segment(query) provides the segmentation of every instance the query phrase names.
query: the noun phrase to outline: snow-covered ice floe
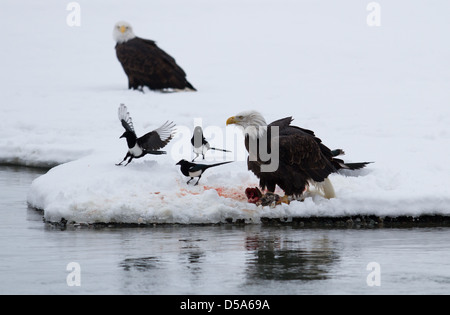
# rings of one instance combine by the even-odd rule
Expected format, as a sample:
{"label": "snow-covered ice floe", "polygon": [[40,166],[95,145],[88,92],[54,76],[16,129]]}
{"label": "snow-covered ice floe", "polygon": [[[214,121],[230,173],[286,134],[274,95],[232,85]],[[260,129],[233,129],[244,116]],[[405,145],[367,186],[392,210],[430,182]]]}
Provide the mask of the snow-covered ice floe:
{"label": "snow-covered ice floe", "polygon": [[[117,166],[112,163],[108,164],[92,157],[88,157],[56,167],[43,176],[33,182],[28,198],[29,204],[45,211],[45,219],[51,221],[58,221],[62,218],[75,222],[136,223],[146,224],[151,223],[212,223],[225,222],[226,217],[251,219],[256,217],[256,207],[246,203],[245,195],[239,194],[245,189],[237,185],[209,186],[203,183],[208,182],[208,174],[204,175],[199,185],[195,186],[186,184],[187,179],[179,172],[179,168],[173,163],[162,163],[158,161],[152,161],[134,162],[127,166]],[[221,174],[240,183],[239,177],[248,178],[247,174],[231,174],[230,169]]]}
{"label": "snow-covered ice floe", "polygon": [[350,176],[335,174],[330,177],[336,189],[337,198],[328,200],[317,194],[312,193],[303,201],[294,201],[289,204],[282,204],[275,206],[258,206],[248,202],[245,193],[245,188],[257,186],[258,180],[245,170],[245,162],[238,162],[223,166],[203,175],[198,186],[186,183],[187,178],[180,173],[178,167],[170,160],[149,160],[134,162],[126,167],[114,165],[107,156],[93,155],[54,168],[33,182],[28,197],[29,204],[33,207],[44,210],[45,220],[58,223],[62,218],[70,222],[85,223],[114,223],[147,224],[172,223],[187,224],[209,224],[233,222],[260,223],[262,218],[277,218],[290,221],[294,218],[323,217],[342,217],[360,215],[388,216],[393,217],[406,215],[418,217],[425,214],[449,215],[449,196],[426,194],[414,197],[387,186],[382,189],[377,185],[385,183],[381,178],[389,178],[379,170],[366,170],[359,176]]}

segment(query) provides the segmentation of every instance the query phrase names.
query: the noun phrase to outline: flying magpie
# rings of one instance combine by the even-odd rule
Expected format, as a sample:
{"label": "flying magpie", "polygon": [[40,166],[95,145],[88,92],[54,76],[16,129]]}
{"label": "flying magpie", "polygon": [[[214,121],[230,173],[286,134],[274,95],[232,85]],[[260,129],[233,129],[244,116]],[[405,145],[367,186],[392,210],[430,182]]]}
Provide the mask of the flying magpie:
{"label": "flying magpie", "polygon": [[158,151],[167,145],[173,137],[175,124],[172,122],[166,122],[160,127],[138,138],[134,130],[133,123],[125,105],[121,104],[118,110],[118,117],[126,131],[120,136],[121,139],[125,137],[129,148],[125,157],[121,162],[115,165],[121,165],[128,157],[129,159],[125,166],[129,164],[134,158],[140,158],[148,154],[152,154],[157,155],[166,154],[166,151]]}
{"label": "flying magpie", "polygon": [[198,177],[198,179],[194,186],[198,184],[201,177],[205,170],[211,167],[213,167],[233,162],[234,161],[230,161],[213,164],[208,165],[204,164],[198,164],[190,162],[184,159],[182,159],[175,165],[180,165],[181,172],[188,177],[192,177],[187,181],[187,185],[188,184],[192,181],[194,177]]}
{"label": "flying magpie", "polygon": [[215,150],[225,152],[232,152],[227,150],[215,148],[216,147],[211,147],[207,140],[204,138],[202,129],[200,126],[196,126],[192,137],[191,139],[191,143],[193,146],[193,151],[196,155],[196,157],[191,161],[194,162],[197,157],[198,157],[201,153],[203,157],[203,161],[205,158],[205,153],[209,150]]}

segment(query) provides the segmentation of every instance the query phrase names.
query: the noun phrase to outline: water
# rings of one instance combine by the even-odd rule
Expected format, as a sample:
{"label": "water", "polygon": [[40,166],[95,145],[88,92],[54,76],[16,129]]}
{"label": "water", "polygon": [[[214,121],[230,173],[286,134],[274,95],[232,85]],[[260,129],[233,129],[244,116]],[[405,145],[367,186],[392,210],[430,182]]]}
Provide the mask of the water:
{"label": "water", "polygon": [[31,181],[45,171],[2,166],[0,170],[0,236],[0,294],[450,294],[450,255],[449,228],[361,229],[315,229],[294,227],[244,226],[223,225],[219,226],[163,226],[140,228],[70,228],[63,230],[43,223],[41,213],[27,207],[26,196]]}

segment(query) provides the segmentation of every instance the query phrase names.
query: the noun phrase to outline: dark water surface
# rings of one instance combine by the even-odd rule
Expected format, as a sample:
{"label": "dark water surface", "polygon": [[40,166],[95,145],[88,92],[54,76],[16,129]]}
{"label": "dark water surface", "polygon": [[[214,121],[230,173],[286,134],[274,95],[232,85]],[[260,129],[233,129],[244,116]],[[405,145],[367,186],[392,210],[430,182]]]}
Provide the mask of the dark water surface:
{"label": "dark water surface", "polygon": [[240,226],[232,225],[208,226],[163,226],[139,228],[104,227],[95,229],[86,227],[70,228],[65,230],[43,223],[41,213],[27,207],[26,198],[31,181],[42,174],[44,170],[0,166],[0,249],[0,294],[450,294],[450,227],[434,228],[316,229],[287,226],[279,227],[255,225]]}

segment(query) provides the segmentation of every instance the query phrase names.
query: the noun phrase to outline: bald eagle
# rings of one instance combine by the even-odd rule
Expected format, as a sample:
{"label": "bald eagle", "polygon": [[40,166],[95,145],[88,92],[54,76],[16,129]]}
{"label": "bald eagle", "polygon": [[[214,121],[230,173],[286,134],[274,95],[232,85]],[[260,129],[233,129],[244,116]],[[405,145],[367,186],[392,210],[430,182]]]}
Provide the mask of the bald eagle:
{"label": "bald eagle", "polygon": [[[227,119],[226,125],[235,124],[243,128],[245,137],[245,145],[249,155],[247,162],[248,169],[254,173],[260,180],[259,184],[262,189],[266,189],[270,192],[274,192],[277,185],[289,196],[295,199],[300,197],[311,183],[322,191],[327,199],[335,197],[334,189],[328,177],[332,173],[342,169],[356,170],[364,167],[371,162],[347,163],[336,157],[344,153],[341,149],[331,150],[310,130],[291,125],[292,116],[277,120],[268,125],[262,115],[255,111],[245,111]],[[278,146],[278,167],[274,170],[265,172],[263,167],[274,161],[261,157],[261,148],[263,141],[268,153],[272,153],[274,148],[272,144]],[[251,147],[253,142],[256,146],[257,151],[252,152]]]}
{"label": "bald eagle", "polygon": [[176,63],[174,58],[158,47],[154,41],[136,37],[130,24],[122,21],[115,24],[113,32],[113,36],[116,42],[115,48],[117,57],[121,64],[128,78],[128,89],[141,89],[145,86],[152,90],[186,90],[197,91],[187,80],[185,71]]}

